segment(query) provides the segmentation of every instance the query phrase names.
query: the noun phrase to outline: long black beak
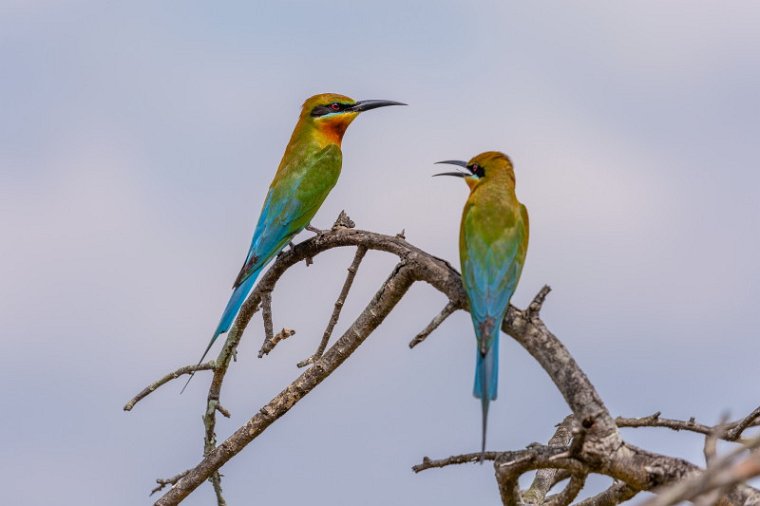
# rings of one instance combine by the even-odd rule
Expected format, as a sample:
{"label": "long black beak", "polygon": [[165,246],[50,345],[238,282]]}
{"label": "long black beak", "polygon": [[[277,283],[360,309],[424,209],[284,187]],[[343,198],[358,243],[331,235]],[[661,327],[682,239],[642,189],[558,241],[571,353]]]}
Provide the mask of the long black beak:
{"label": "long black beak", "polygon": [[[436,162],[436,164],[449,164],[459,166],[467,169],[467,162],[462,161],[458,160],[445,160],[443,161]],[[463,178],[471,174],[463,172],[445,172],[443,173],[434,174],[434,176],[451,176]]]}
{"label": "long black beak", "polygon": [[361,112],[381,107],[396,105],[408,105],[400,102],[385,100],[364,100],[358,102],[349,108],[347,109],[350,111],[357,112]]}

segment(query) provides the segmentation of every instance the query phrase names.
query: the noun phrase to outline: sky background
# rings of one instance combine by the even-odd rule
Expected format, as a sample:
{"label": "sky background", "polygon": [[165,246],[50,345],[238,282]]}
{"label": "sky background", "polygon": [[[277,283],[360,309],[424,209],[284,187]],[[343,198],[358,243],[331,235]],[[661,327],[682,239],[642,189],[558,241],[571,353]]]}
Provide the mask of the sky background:
{"label": "sky background", "polygon": [[[320,91],[407,102],[410,107],[380,109],[360,116],[344,139],[342,177],[313,222],[326,228],[344,208],[360,227],[387,234],[405,230],[409,242],[458,265],[457,234],[467,187],[460,181],[431,178],[436,160],[470,157],[485,150],[503,150],[515,161],[519,196],[531,213],[531,240],[526,268],[513,302],[522,308],[545,282],[553,287],[542,316],[592,379],[613,415],[644,416],[661,409],[664,416],[715,423],[725,411],[740,417],[758,405],[760,268],[758,140],[760,133],[760,5],[755,1],[408,2],[124,2],[3,0],[0,7],[0,333],[4,352],[0,358],[2,496],[6,504],[148,504],[153,481],[196,465],[202,450],[202,411],[209,375],[200,373],[182,397],[179,382],[160,389],[128,414],[120,409],[133,394],[167,371],[197,360],[218,320],[247,249],[260,206],[304,99]],[[434,289],[417,284],[385,323],[341,368],[223,469],[225,494],[230,504],[499,504],[492,466],[461,466],[414,475],[409,468],[424,456],[442,457],[479,448],[480,408],[471,395],[474,341],[469,316],[458,312],[422,345],[410,352],[406,344],[446,302]],[[234,415],[218,424],[218,438],[225,438],[299,373],[294,365],[315,349],[354,251],[336,250],[289,271],[274,293],[274,325],[299,331],[264,360],[255,358],[262,339],[260,314],[252,321],[226,383],[222,402]],[[546,375],[516,343],[504,337],[499,400],[491,407],[489,448],[507,450],[546,440],[568,410]],[[346,327],[394,266],[394,257],[370,251],[359,272],[336,335]],[[702,438],[658,429],[624,431],[630,442],[702,463]],[[213,504],[211,487],[204,484],[185,504]]]}

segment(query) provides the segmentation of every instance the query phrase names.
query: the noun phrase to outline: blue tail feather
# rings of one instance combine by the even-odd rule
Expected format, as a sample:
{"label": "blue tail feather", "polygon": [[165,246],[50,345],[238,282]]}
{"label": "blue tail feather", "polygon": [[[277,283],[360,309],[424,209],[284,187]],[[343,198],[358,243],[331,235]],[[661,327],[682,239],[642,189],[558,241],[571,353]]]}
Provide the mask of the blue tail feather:
{"label": "blue tail feather", "polygon": [[[199,366],[203,361],[213,345],[218,336],[228,331],[232,325],[236,316],[255,283],[261,268],[255,271],[239,285],[234,290],[226,306],[219,323],[208,345],[198,363]],[[181,393],[183,392],[196,372],[193,371],[182,389]]]}
{"label": "blue tail feather", "polygon": [[260,270],[255,271],[239,285],[235,289],[229,300],[221,317],[219,323],[212,339],[212,344],[214,339],[229,330],[239,310],[255,283]]}
{"label": "blue tail feather", "polygon": [[476,363],[475,382],[473,392],[474,397],[481,399],[482,415],[482,437],[481,462],[485,452],[487,425],[487,421],[489,402],[497,399],[498,373],[499,337],[497,334],[494,339],[490,348],[485,356],[481,355],[480,350],[476,350]]}
{"label": "blue tail feather", "polygon": [[499,336],[496,336],[493,340],[491,347],[485,356],[481,355],[479,349],[476,352],[476,365],[475,382],[473,391],[473,395],[478,398],[490,400],[497,400],[498,374]]}

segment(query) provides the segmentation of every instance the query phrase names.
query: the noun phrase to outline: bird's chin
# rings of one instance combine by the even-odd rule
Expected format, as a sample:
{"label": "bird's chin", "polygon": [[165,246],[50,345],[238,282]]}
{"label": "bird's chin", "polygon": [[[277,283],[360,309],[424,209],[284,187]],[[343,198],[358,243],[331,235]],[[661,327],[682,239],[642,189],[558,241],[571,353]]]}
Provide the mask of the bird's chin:
{"label": "bird's chin", "polygon": [[334,142],[339,144],[348,127],[351,123],[358,115],[358,113],[352,112],[325,116],[315,119],[320,131]]}
{"label": "bird's chin", "polygon": [[472,176],[468,176],[464,178],[464,179],[471,191],[472,190],[473,190],[478,184],[480,180],[479,178]]}

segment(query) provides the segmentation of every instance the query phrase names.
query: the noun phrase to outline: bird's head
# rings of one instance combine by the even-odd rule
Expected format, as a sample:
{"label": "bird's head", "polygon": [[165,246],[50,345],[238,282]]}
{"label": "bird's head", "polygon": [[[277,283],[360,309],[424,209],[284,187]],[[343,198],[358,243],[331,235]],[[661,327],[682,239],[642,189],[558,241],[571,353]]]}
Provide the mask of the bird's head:
{"label": "bird's head", "polygon": [[434,176],[451,176],[463,178],[472,191],[479,185],[488,181],[503,180],[514,186],[515,182],[515,178],[514,171],[511,160],[503,153],[494,151],[488,151],[480,154],[474,157],[467,162],[458,160],[448,160],[437,162],[439,164],[449,164],[461,167],[466,171],[447,172],[436,174]]}
{"label": "bird's head", "polygon": [[349,125],[361,112],[381,107],[393,105],[407,105],[402,103],[388,100],[367,100],[357,101],[349,97],[338,94],[327,93],[311,96],[303,105],[301,116],[301,120],[314,126],[317,131],[333,142],[340,143],[345,132]]}

